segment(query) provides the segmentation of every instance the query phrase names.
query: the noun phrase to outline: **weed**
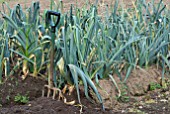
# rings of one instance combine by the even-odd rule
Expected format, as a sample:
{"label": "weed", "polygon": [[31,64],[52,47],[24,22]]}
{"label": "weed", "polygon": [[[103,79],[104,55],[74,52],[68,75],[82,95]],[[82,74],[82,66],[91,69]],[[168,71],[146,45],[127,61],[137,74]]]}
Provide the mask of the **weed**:
{"label": "weed", "polygon": [[10,101],[10,96],[8,96],[10,95],[6,96],[6,100],[9,101]]}
{"label": "weed", "polygon": [[26,95],[17,94],[14,99],[14,101],[18,103],[25,104],[29,101],[29,97]]}
{"label": "weed", "polygon": [[124,83],[120,84],[122,85],[120,89],[121,93],[120,96],[117,97],[117,100],[121,102],[129,102],[129,98],[130,98],[128,95],[127,91],[127,87]]}
{"label": "weed", "polygon": [[158,89],[162,88],[160,84],[156,83],[152,83],[154,82],[150,83],[149,90],[152,91],[156,89]]}

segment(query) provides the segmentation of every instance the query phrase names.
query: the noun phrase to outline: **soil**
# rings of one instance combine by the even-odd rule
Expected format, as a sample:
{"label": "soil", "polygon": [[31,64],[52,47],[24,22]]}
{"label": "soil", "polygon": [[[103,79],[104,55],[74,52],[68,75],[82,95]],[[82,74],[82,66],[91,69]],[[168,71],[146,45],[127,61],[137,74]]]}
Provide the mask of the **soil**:
{"label": "soil", "polygon": [[[150,92],[148,88],[150,82],[160,83],[157,79],[161,76],[161,71],[156,71],[154,67],[148,71],[144,72],[140,70],[136,70],[130,77],[127,85],[130,89],[128,94],[123,96],[123,101],[121,97],[119,102],[115,100],[112,102],[108,100],[114,93],[114,100],[116,97],[116,91],[108,90],[106,92],[110,94],[103,94],[106,108],[104,112],[100,105],[96,103],[92,103],[86,99],[83,89],[80,89],[80,93],[82,106],[78,103],[76,90],[75,89],[71,95],[65,94],[64,95],[67,99],[67,101],[77,101],[72,105],[65,104],[63,100],[56,100],[58,99],[53,100],[52,98],[42,97],[42,90],[47,81],[43,79],[36,78],[29,76],[24,80],[21,79],[21,76],[17,75],[9,77],[0,87],[0,114],[59,114],[74,114],[78,113],[91,114],[116,114],[125,113],[160,114],[170,114],[170,92],[168,87],[165,89],[157,89]],[[26,104],[14,102],[15,98],[18,94],[25,96],[29,98],[29,100]],[[11,1],[8,0],[10,5],[13,6],[18,3],[21,3],[21,5],[30,6],[32,0],[27,0],[25,3],[25,0],[19,2],[15,0]],[[68,11],[70,4],[76,4],[75,0],[69,1],[71,0],[64,0],[64,11]],[[41,7],[41,11],[42,11],[49,7],[49,0],[40,0]],[[101,80],[101,86],[104,82],[104,88],[109,88],[109,86],[114,87],[110,80]],[[141,89],[131,85],[139,85],[141,80],[146,83],[141,83]],[[131,0],[126,0],[125,2],[128,7],[131,6]],[[105,0],[104,4],[113,4],[111,0]],[[166,0],[163,2],[169,6],[170,0]],[[78,2],[78,6],[81,6],[85,3],[82,1]],[[112,105],[111,107],[107,107],[107,105]],[[100,8],[100,12],[104,11]],[[149,80],[148,80],[147,76],[150,76]],[[125,101],[124,97],[125,98],[129,101]],[[139,77],[136,76],[140,73]]]}
{"label": "soil", "polygon": [[[95,114],[112,114],[127,113],[125,114],[132,113],[146,113],[151,114],[155,113],[164,114],[169,114],[170,112],[170,92],[168,87],[165,91],[165,89],[157,89],[153,91],[149,91],[144,94],[146,95],[138,96],[131,96],[129,97],[127,102],[124,102],[120,101],[114,102],[114,106],[111,108],[106,107],[105,111],[103,111],[100,105],[96,103],[92,103],[85,98],[84,92],[80,88],[80,93],[82,106],[78,103],[76,91],[73,91],[71,95],[66,94],[64,95],[67,99],[67,101],[76,101],[75,104],[67,104],[62,100],[56,100],[58,99],[53,100],[52,98],[42,97],[42,91],[43,87],[47,82],[47,81],[40,79],[35,79],[34,77],[28,76],[24,81],[18,76],[12,77],[12,76],[1,85],[0,86],[0,114],[59,114],[74,114],[79,113],[90,114],[94,113]],[[26,104],[14,102],[15,98],[18,94],[29,97],[29,101]],[[108,83],[106,80],[103,82]],[[108,88],[110,88],[109,85]]]}
{"label": "soil", "polygon": [[[69,105],[65,104],[63,100],[56,100],[58,99],[53,100],[52,98],[42,97],[42,91],[43,87],[47,82],[44,80],[40,79],[36,79],[32,77],[28,76],[24,81],[18,76],[19,77],[10,77],[5,83],[0,86],[0,98],[1,98],[0,102],[1,106],[0,110],[0,114],[47,114],[58,114],[56,113],[65,114],[71,114],[80,113],[81,108],[77,101],[77,95],[75,90],[71,95],[65,95],[65,96],[67,99],[67,101],[71,101],[75,100],[77,102],[73,105]],[[93,104],[85,98],[83,91],[82,90],[80,94],[81,96],[81,101],[83,105],[83,107],[82,112],[86,114],[97,113],[101,113],[99,114],[106,113],[111,113],[113,112],[109,110],[104,112],[99,107],[99,105],[95,104]],[[15,98],[18,94],[29,97],[29,102],[28,102],[25,104],[20,103],[16,103],[14,100]]]}
{"label": "soil", "polygon": [[[63,0],[63,4],[64,12],[65,12],[69,11],[70,7],[71,4],[75,5],[73,6],[81,7],[85,5],[86,3],[86,1],[88,1],[88,3],[93,4],[94,4],[96,0],[69,0]],[[98,8],[99,12],[99,15],[103,15],[104,14],[106,10],[106,6],[109,6],[110,8],[114,6],[115,1],[113,0],[99,0],[99,5],[98,3],[99,9]],[[23,6],[23,10],[25,8],[31,7],[30,6],[33,0],[12,0],[13,1],[9,0],[4,0],[10,4],[8,5],[12,7],[15,6],[17,4],[19,4]],[[40,3],[40,8],[41,12],[44,12],[45,10],[50,8],[50,1],[52,0],[34,0],[35,1],[39,1]],[[122,4],[126,6],[126,7],[130,7],[134,4],[132,3],[136,0],[119,0],[119,5],[121,4],[122,6]],[[170,0],[163,0],[163,2],[169,9],[170,5]],[[59,0],[54,0],[56,4],[57,4]],[[155,3],[159,3],[159,0],[155,0]],[[152,0],[146,0],[146,2],[150,2]],[[55,9],[54,5],[53,8]]]}

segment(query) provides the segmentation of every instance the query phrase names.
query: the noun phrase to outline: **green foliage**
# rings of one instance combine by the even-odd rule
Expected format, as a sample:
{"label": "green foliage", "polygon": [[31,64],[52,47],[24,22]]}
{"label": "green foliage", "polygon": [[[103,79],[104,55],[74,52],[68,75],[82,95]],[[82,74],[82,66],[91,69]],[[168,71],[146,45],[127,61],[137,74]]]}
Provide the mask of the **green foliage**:
{"label": "green foliage", "polygon": [[0,0],[0,4],[1,3],[5,2],[5,0]]}
{"label": "green foliage", "polygon": [[89,96],[88,93],[88,85],[92,88],[96,95],[99,101],[102,105],[103,107],[103,102],[101,97],[100,94],[99,94],[97,89],[94,84],[91,80],[89,76],[84,74],[84,72],[79,68],[74,65],[70,64],[68,66],[70,70],[73,77],[74,82],[77,90],[78,98],[78,99],[81,104],[80,99],[80,97],[78,83],[78,76],[82,79],[84,86],[85,94],[87,98],[91,101],[92,101]]}
{"label": "green foliage", "polygon": [[121,86],[120,91],[121,91],[119,96],[116,97],[118,101],[123,102],[129,102],[130,97],[129,96],[127,92],[128,90],[127,86],[123,83],[121,83]]}
{"label": "green foliage", "polygon": [[14,99],[14,101],[18,103],[25,104],[29,101],[29,97],[26,95],[17,94]]}
{"label": "green foliage", "polygon": [[10,101],[10,96],[8,96],[10,95],[6,96],[6,100],[9,101]]}
{"label": "green foliage", "polygon": [[152,91],[156,89],[158,89],[162,88],[160,84],[156,83],[150,83],[149,90]]}
{"label": "green foliage", "polygon": [[[22,57],[23,58],[22,65],[24,75],[27,75],[30,69],[31,71],[32,70],[34,77],[35,76],[37,75],[41,68],[43,60],[43,53],[41,45],[38,40],[38,35],[39,17],[39,2],[35,2],[37,3],[33,3],[26,14],[23,11],[20,5],[17,5],[13,8],[15,9],[9,9],[10,11],[9,15],[2,12],[1,11],[4,21],[5,19],[5,23],[7,31],[8,36],[10,39],[10,43],[12,43],[12,48],[11,46],[10,51],[15,53]],[[32,67],[34,68],[33,70],[30,68]],[[35,59],[38,58],[40,59]]]}
{"label": "green foliage", "polygon": [[[170,39],[170,17],[169,10],[162,2],[162,0],[157,4],[153,1],[148,3],[144,0],[136,0],[132,8],[119,7],[119,0],[116,0],[113,9],[110,14],[107,6],[102,18],[98,13],[97,0],[95,5],[91,5],[89,9],[87,4],[81,8],[71,5],[70,11],[63,13],[63,4],[61,0],[55,8],[52,0],[51,3],[50,9],[54,9],[62,14],[58,25],[55,29],[55,34],[51,34],[49,27],[45,27],[45,20],[44,22],[46,11],[42,17],[40,17],[39,12],[40,8],[38,2],[33,3],[29,9],[25,12],[22,9],[20,5],[17,5],[12,9],[5,3],[9,11],[9,15],[1,11],[4,21],[0,21],[2,24],[0,31],[0,48],[1,46],[0,55],[0,80],[2,80],[2,74],[10,70],[8,59],[14,57],[13,53],[20,55],[13,64],[18,63],[13,69],[22,64],[22,68],[24,75],[31,73],[35,76],[40,75],[42,70],[44,75],[49,74],[46,69],[50,66],[54,66],[51,74],[54,74],[53,80],[55,87],[63,87],[60,85],[68,84],[75,85],[78,95],[79,103],[80,101],[80,97],[78,88],[79,84],[83,84],[85,89],[85,94],[88,99],[91,99],[88,95],[88,89],[89,85],[93,89],[101,104],[103,104],[101,98],[92,80],[95,78],[97,82],[97,79],[110,77],[119,92],[118,97],[126,101],[129,97],[126,97],[127,92],[122,92],[120,88],[118,88],[117,83],[111,75],[115,73],[119,76],[120,80],[125,83],[134,67],[142,67],[146,68],[156,64],[162,67],[162,76],[163,78],[167,69],[170,69],[168,58]],[[121,75],[122,71],[126,73],[124,79]],[[51,20],[56,21],[55,17]],[[154,89],[155,85],[151,88]]]}
{"label": "green foliage", "polygon": [[5,47],[4,42],[4,38],[0,33],[0,49],[1,47],[0,54],[0,83],[2,83],[2,74],[3,72],[2,73],[3,69],[3,61],[2,63],[4,56],[4,45]]}
{"label": "green foliage", "polygon": [[4,72],[5,70],[4,74],[6,78],[7,76],[8,75],[10,71],[8,70],[10,70],[9,65],[9,58],[10,54],[9,56],[8,40],[7,33],[5,29],[4,28],[4,23],[1,19],[0,21],[0,26],[1,24],[0,29],[0,49],[1,47],[0,54],[0,84],[2,81],[3,70]]}

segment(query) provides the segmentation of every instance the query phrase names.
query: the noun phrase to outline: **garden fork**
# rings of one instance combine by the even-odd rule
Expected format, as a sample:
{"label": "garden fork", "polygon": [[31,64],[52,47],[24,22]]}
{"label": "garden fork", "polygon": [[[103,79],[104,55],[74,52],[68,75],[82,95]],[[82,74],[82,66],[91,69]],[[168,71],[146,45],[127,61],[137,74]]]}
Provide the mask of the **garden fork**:
{"label": "garden fork", "polygon": [[[51,45],[50,52],[50,67],[48,68],[49,70],[48,69],[49,74],[48,81],[48,85],[45,85],[42,92],[42,96],[45,96],[45,89],[47,89],[47,97],[50,97],[51,91],[53,91],[53,98],[54,100],[57,93],[58,91],[59,93],[59,99],[65,97],[62,94],[61,90],[59,88],[55,88],[53,85],[54,69],[54,52],[55,40],[55,36],[56,28],[60,20],[60,13],[52,11],[47,11],[46,16],[46,28],[50,30],[48,31],[51,33],[49,33],[51,37],[50,41]],[[56,22],[54,23],[52,20],[51,16],[55,16],[58,17]]]}

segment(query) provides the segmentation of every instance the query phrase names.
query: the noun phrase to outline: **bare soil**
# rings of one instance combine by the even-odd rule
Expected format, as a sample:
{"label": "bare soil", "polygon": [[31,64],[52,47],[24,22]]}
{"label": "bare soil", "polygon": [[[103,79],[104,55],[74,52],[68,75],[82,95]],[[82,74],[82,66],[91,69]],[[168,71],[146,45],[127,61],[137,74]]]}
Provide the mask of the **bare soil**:
{"label": "bare soil", "polygon": [[[42,91],[43,87],[47,82],[44,80],[40,79],[36,79],[28,76],[24,82],[19,76],[17,77],[11,77],[2,85],[0,85],[0,103],[1,105],[0,110],[0,114],[46,114],[58,114],[56,113],[65,114],[71,114],[80,113],[81,108],[78,103],[77,100],[77,95],[75,90],[70,97],[70,95],[65,95],[67,99],[67,101],[71,101],[75,100],[77,102],[73,105],[69,105],[65,104],[63,100],[53,100],[52,98],[42,97]],[[93,104],[86,99],[84,95],[83,91],[81,91],[81,101],[84,106],[82,112],[86,114],[97,113],[101,113],[99,114],[106,113],[112,113],[112,111],[108,111],[110,110],[103,112],[98,104]],[[20,103],[16,103],[14,100],[16,95],[18,94],[29,97],[29,102],[25,104]]]}
{"label": "bare soil", "polygon": [[[63,4],[64,12],[65,12],[69,11],[71,3],[72,4],[80,8],[80,7],[84,6],[87,2],[88,1],[88,3],[92,5],[93,4],[94,4],[96,0],[68,0],[63,0]],[[98,3],[99,9],[99,14],[103,15],[102,14],[106,11],[106,6],[109,6],[110,8],[114,6],[115,1],[113,0],[99,0],[99,5]],[[4,0],[7,2],[8,2],[11,7],[15,6],[16,4],[20,4],[24,7],[22,8],[27,8],[31,5],[33,0],[11,0],[13,1],[9,0]],[[34,0],[34,2],[37,1],[41,2],[40,3],[40,8],[41,12],[45,12],[43,11],[50,8],[50,0]],[[134,0],[119,0],[119,5],[124,5],[126,7],[130,7],[134,5],[132,4],[136,1]],[[163,0],[163,2],[169,9],[170,5],[170,0]],[[160,2],[159,1],[159,0],[155,0],[155,4]],[[60,1],[58,0],[54,0],[56,4]],[[150,2],[153,0],[146,0],[146,2]],[[52,7],[55,8],[55,6]]]}
{"label": "bare soil", "polygon": [[[64,95],[67,99],[67,101],[71,101],[75,100],[76,102],[75,104],[71,105],[65,104],[63,100],[56,100],[58,99],[53,100],[52,98],[42,97],[42,90],[43,86],[47,83],[47,81],[40,79],[36,79],[30,76],[28,76],[24,81],[19,77],[21,76],[16,76],[14,77],[10,77],[4,84],[0,85],[0,114],[59,114],[72,114],[81,113],[79,112],[86,114],[116,114],[124,113],[126,114],[130,113],[135,113],[162,114],[169,114],[170,112],[170,92],[168,87],[165,91],[165,89],[157,89],[153,91],[148,91],[144,94],[146,95],[138,96],[130,96],[127,102],[117,101],[113,100],[115,101],[113,107],[109,108],[107,106],[105,111],[102,110],[100,105],[96,103],[92,103],[85,98],[84,91],[80,90],[81,101],[83,105],[83,107],[80,106],[77,99],[77,94],[75,90],[71,95],[66,94]],[[29,97],[29,101],[25,104],[21,103],[16,103],[14,100],[15,98],[18,94]],[[109,83],[106,80],[105,83]],[[113,88],[113,84],[111,87]],[[109,85],[108,88],[110,88]]]}

